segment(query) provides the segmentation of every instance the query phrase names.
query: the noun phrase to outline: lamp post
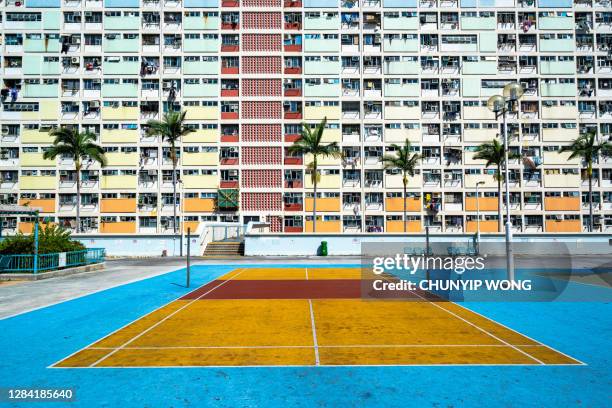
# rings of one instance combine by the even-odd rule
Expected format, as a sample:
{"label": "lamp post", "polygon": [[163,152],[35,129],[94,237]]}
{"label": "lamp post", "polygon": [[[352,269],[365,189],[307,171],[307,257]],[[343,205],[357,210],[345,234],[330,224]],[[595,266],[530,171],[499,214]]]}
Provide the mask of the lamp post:
{"label": "lamp post", "polygon": [[476,227],[477,231],[476,238],[476,253],[479,254],[480,250],[480,221],[479,200],[479,186],[485,184],[484,181],[481,181],[476,183],[476,210],[477,214]]}
{"label": "lamp post", "polygon": [[508,83],[503,89],[503,95],[492,95],[487,102],[487,106],[491,111],[495,113],[497,119],[502,116],[503,134],[504,158],[505,199],[506,213],[506,227],[505,234],[506,246],[507,276],[509,280],[514,280],[514,261],[513,256],[510,205],[509,180],[509,174],[508,155],[509,147],[506,120],[506,113],[511,110],[514,103],[524,95],[524,89],[519,83]]}

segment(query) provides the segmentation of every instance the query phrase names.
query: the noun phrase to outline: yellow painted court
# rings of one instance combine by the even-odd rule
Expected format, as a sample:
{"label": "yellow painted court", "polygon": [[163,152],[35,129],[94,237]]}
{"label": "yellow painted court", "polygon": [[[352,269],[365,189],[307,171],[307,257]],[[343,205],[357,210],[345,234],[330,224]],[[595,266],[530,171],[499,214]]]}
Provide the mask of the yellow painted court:
{"label": "yellow painted court", "polygon": [[54,367],[156,367],[201,366],[428,365],[509,365],[582,364],[576,360],[452,302],[432,300],[417,293],[412,301],[404,299],[362,299],[361,294],[362,274],[360,268],[239,268],[156,310],[55,364]]}

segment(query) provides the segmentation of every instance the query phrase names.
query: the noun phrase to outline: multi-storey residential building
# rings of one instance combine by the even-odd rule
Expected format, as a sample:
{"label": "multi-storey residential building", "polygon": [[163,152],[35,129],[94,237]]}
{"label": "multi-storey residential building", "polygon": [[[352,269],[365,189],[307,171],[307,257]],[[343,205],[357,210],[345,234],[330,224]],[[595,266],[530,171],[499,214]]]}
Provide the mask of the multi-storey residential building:
{"label": "multi-storey residential building", "polygon": [[[476,184],[480,182],[481,231],[497,231],[497,185],[493,169],[474,159],[474,147],[499,135],[499,124],[485,102],[510,82],[520,82],[527,91],[507,120],[511,149],[522,157],[510,163],[511,212],[515,232],[581,232],[588,226],[588,184],[580,162],[558,152],[583,132],[596,132],[601,139],[612,135],[612,10],[607,0],[0,0],[0,84],[4,90],[0,113],[1,126],[0,201],[40,207],[48,220],[74,229],[76,206],[80,205],[83,227],[89,233],[162,233],[172,231],[172,170],[169,147],[156,137],[147,136],[145,124],[171,108],[186,110],[189,125],[196,129],[178,144],[179,210],[182,226],[195,229],[200,222],[228,222],[269,221],[273,231],[307,232],[312,230],[313,187],[307,164],[311,158],[290,156],[287,149],[299,136],[301,122],[314,126],[326,117],[325,141],[340,143],[343,159],[321,159],[317,232],[402,232],[402,175],[382,168],[380,157],[408,138],[423,158],[416,176],[409,179],[408,231],[475,232]],[[82,198],[77,204],[74,167],[70,160],[44,161],[41,155],[51,142],[48,130],[61,124],[95,132],[109,159],[107,168],[90,162],[82,172]],[[612,231],[612,159],[597,161],[593,175],[596,231]],[[4,219],[4,229],[30,231],[30,218]]]}

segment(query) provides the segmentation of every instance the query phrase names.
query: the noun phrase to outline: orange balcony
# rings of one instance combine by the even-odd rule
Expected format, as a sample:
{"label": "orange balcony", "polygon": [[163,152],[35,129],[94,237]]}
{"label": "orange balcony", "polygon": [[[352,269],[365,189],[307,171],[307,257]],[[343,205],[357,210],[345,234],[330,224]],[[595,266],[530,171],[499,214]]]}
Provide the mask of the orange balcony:
{"label": "orange balcony", "polygon": [[579,197],[545,197],[545,211],[579,211],[581,204]]}
{"label": "orange balcony", "polygon": [[194,234],[199,226],[200,222],[198,221],[186,221],[184,222],[183,223],[183,232],[187,233],[188,229],[189,229],[191,234]]}
{"label": "orange balcony", "polygon": [[19,199],[19,205],[23,206],[27,206],[31,208],[40,208],[40,213],[51,213],[55,212],[55,199]]}
{"label": "orange balcony", "polygon": [[301,52],[302,50],[302,45],[298,44],[295,44],[291,45],[284,45],[284,51],[287,52]]}
{"label": "orange balcony", "polygon": [[237,158],[223,158],[220,160],[220,164],[223,165],[238,165],[239,161],[239,159]]}
{"label": "orange balcony", "polygon": [[222,112],[221,115],[221,119],[238,119],[239,117],[239,113],[237,112]]}
{"label": "orange balcony", "polygon": [[128,221],[122,221],[120,222],[102,222],[100,225],[100,233],[126,234],[131,234],[136,233],[136,222]]}
{"label": "orange balcony", "polygon": [[287,119],[302,119],[302,112],[284,112],[284,118]]}
{"label": "orange balcony", "polygon": [[221,90],[221,96],[224,97],[238,97],[239,95],[239,90],[237,89],[223,89],[225,90]]}
{"label": "orange balcony", "polygon": [[292,23],[287,23],[286,21],[285,26],[284,24],[286,30],[301,30],[301,24],[296,22]]}
{"label": "orange balcony", "polygon": [[[340,212],[341,203],[340,198],[328,197],[323,197],[316,200],[317,211],[326,212]],[[313,211],[313,206],[314,198],[305,198],[305,210],[309,212]]]}
{"label": "orange balcony", "polygon": [[229,134],[225,135],[221,135],[221,142],[239,142],[239,135],[237,134]]}
{"label": "orange balcony", "polygon": [[[386,232],[391,233],[404,233],[404,222],[401,220],[387,220],[386,223]],[[415,220],[408,220],[406,227],[406,232],[415,233],[422,232],[422,228],[421,221]]]}
{"label": "orange balcony", "polygon": [[[32,234],[34,230],[34,223],[32,222],[19,222],[17,228],[18,232],[20,232],[23,234]],[[50,223],[46,224],[42,223],[39,223],[39,229],[43,229],[47,225],[56,225],[56,223]]]}
{"label": "orange balcony", "polygon": [[221,52],[238,52],[240,48],[240,46],[238,45],[222,45],[221,48]]}
{"label": "orange balcony", "polygon": [[105,213],[132,213],[136,212],[137,203],[135,198],[116,198],[112,199],[101,199],[100,212]]}
{"label": "orange balcony", "polygon": [[[337,233],[341,232],[341,221],[329,221],[317,220],[316,225],[316,233]],[[313,232],[313,221],[306,221],[305,232]]]}
{"label": "orange balcony", "polygon": [[284,206],[284,210],[287,211],[302,211],[303,207],[303,205],[301,204],[289,203],[285,203]]}
{"label": "orange balcony", "polygon": [[222,67],[221,70],[221,74],[239,74],[239,67]]}
{"label": "orange balcony", "polygon": [[285,0],[284,3],[284,7],[287,8],[297,8],[302,7],[302,1],[300,0]]}
{"label": "orange balcony", "polygon": [[[498,197],[480,197],[478,202],[479,210],[482,211],[498,211]],[[466,197],[465,199],[466,211],[477,211],[476,201],[476,197]]]}
{"label": "orange balcony", "polygon": [[238,188],[239,184],[239,182],[237,181],[221,181],[220,184],[220,188]]}
{"label": "orange balcony", "polygon": [[285,157],[284,160],[284,164],[287,165],[302,165],[303,163],[303,158],[301,157]]}
{"label": "orange balcony", "polygon": [[287,188],[303,188],[303,182],[300,180],[290,180],[284,182],[284,187]]}
{"label": "orange balcony", "polygon": [[285,67],[284,69],[284,73],[287,74],[301,74],[302,72],[302,68],[300,67]]}
{"label": "orange balcony", "polygon": [[214,212],[216,205],[214,199],[210,198],[186,198],[183,203],[184,207],[184,212]]}
{"label": "orange balcony", "polygon": [[221,7],[239,7],[240,3],[239,0],[222,0],[221,5]]}
{"label": "orange balcony", "polygon": [[[403,198],[399,197],[392,198],[385,198],[385,205],[386,211],[403,211],[404,207],[404,202]],[[409,197],[407,200],[407,211],[414,212],[421,212],[421,199],[417,198]]]}
{"label": "orange balcony", "polygon": [[302,95],[302,90],[299,88],[291,88],[289,89],[285,89],[284,92],[284,96],[289,97],[297,97]]}
{"label": "orange balcony", "polygon": [[222,23],[221,25],[221,29],[224,30],[236,30],[240,28],[240,25],[237,23]]}
{"label": "orange balcony", "polygon": [[581,232],[582,228],[580,220],[545,220],[545,228],[546,232],[569,233],[577,232]]}
{"label": "orange balcony", "polygon": [[[498,220],[480,220],[479,226],[480,232],[485,233],[498,233]],[[477,223],[474,219],[474,221],[467,221],[466,228],[466,233],[473,233],[477,232]]]}
{"label": "orange balcony", "polygon": [[301,135],[299,134],[285,134],[284,138],[285,140],[285,142],[294,142],[300,139]]}

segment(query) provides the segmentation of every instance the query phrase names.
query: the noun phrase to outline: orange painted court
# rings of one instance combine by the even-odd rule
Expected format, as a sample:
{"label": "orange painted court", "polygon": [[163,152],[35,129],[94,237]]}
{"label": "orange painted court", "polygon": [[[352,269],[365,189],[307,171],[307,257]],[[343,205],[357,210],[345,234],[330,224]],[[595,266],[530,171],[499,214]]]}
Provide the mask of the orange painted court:
{"label": "orange painted court", "polygon": [[413,299],[365,299],[361,297],[364,279],[360,268],[238,268],[174,301],[148,314],[58,362],[53,367],[182,367],[237,366],[438,365],[575,365],[583,363],[452,302],[430,297],[425,293],[414,293]]}

